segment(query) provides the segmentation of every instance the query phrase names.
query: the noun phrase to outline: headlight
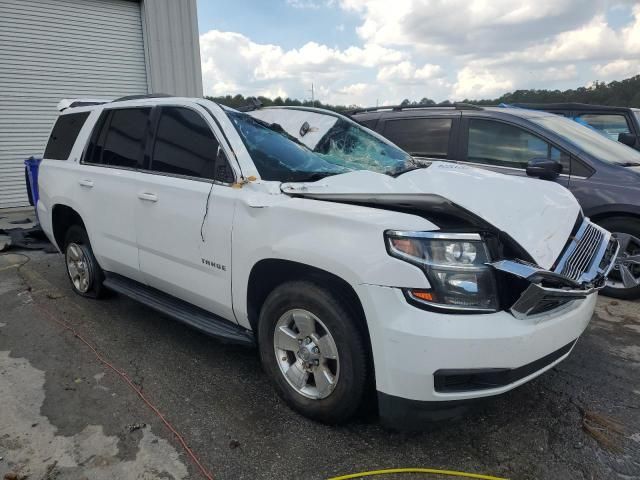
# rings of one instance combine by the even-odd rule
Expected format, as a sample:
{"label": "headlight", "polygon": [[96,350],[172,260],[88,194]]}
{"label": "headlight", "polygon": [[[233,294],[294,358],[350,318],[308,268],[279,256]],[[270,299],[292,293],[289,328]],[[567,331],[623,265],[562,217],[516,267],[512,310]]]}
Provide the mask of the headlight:
{"label": "headlight", "polygon": [[418,266],[424,270],[431,287],[427,289],[411,289],[404,291],[410,300],[436,309],[490,312],[499,310],[499,304],[494,273],[487,263],[491,261],[487,247],[478,233],[467,233],[416,232],[386,231],[385,236],[390,255]]}

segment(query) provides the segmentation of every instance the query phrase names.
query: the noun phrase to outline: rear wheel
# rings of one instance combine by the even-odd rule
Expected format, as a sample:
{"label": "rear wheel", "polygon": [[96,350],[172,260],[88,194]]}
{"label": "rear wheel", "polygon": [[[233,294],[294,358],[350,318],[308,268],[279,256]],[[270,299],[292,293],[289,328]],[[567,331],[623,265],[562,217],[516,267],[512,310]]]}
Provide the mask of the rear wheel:
{"label": "rear wheel", "polygon": [[93,254],[87,233],[83,227],[78,225],[73,225],[68,230],[65,237],[64,253],[67,272],[74,292],[84,297],[99,298],[105,295],[107,289],[103,286],[104,274]]}
{"label": "rear wheel", "polygon": [[603,294],[611,297],[623,299],[633,299],[640,298],[640,220],[628,217],[613,217],[604,219],[596,223],[610,231],[620,244],[620,250],[614,266],[609,275],[606,286],[603,290]]}
{"label": "rear wheel", "polygon": [[261,309],[258,332],[260,354],[264,369],[269,374],[278,393],[290,407],[312,419],[331,424],[346,422],[358,409],[364,395],[367,378],[367,351],[364,345],[362,334],[350,309],[328,290],[309,282],[298,281],[286,283],[278,287],[269,295]]}

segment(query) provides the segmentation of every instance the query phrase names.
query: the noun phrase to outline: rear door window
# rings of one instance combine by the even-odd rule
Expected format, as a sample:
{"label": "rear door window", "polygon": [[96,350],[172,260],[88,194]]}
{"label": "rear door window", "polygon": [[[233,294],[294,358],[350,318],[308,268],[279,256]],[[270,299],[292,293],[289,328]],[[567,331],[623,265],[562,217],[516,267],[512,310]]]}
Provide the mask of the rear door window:
{"label": "rear door window", "polygon": [[135,168],[142,168],[144,153],[144,145],[148,128],[149,119],[151,108],[124,108],[111,110],[103,129],[104,135],[99,135],[98,144],[102,144],[101,160],[93,162],[116,167]]}
{"label": "rear door window", "polygon": [[70,154],[79,133],[89,115],[89,112],[80,112],[78,113],[70,113],[59,116],[54,126],[52,131],[44,153],[44,158],[58,160],[67,160]]}
{"label": "rear door window", "polygon": [[626,117],[624,115],[616,114],[581,114],[575,117],[576,121],[591,127],[602,133],[612,140],[617,141],[619,133],[631,133]]}
{"label": "rear door window", "polygon": [[448,118],[405,118],[407,119],[386,120],[384,128],[383,135],[410,154],[438,158],[447,158],[450,133],[451,131],[452,119]]}
{"label": "rear door window", "polygon": [[208,124],[200,114],[191,109],[179,107],[162,107],[156,133],[150,170],[158,172],[207,179],[213,179],[229,183],[233,181],[233,174],[219,143]]}
{"label": "rear door window", "polygon": [[467,159],[472,162],[496,166],[518,168],[525,169],[529,161],[535,158],[550,158],[558,161],[562,164],[564,173],[568,173],[569,165],[568,156],[539,137],[519,127],[496,121],[475,119],[471,119],[469,123]]}

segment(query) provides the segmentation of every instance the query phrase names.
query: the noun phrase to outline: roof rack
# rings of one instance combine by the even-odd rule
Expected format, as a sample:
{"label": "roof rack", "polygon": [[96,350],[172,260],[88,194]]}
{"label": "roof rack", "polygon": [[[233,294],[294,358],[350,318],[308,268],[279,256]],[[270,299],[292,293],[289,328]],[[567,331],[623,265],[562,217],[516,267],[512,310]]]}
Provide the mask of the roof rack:
{"label": "roof rack", "polygon": [[577,102],[566,102],[544,103],[525,103],[519,102],[511,104],[511,105],[522,108],[538,110],[559,109],[590,110],[598,111],[601,110],[607,110],[626,111],[629,107],[612,106],[593,104],[588,104]]}
{"label": "roof rack", "polygon": [[114,100],[112,102],[126,101],[131,100],[136,100],[154,98],[161,98],[170,97],[174,96],[169,94],[163,93],[154,93],[152,94],[133,95],[125,96],[121,97]]}
{"label": "roof rack", "polygon": [[467,103],[455,103],[447,105],[398,105],[384,106],[361,108],[354,109],[343,112],[349,115],[366,112],[387,111],[398,111],[414,109],[418,110],[423,109],[444,109],[467,110],[483,110],[483,107]]}

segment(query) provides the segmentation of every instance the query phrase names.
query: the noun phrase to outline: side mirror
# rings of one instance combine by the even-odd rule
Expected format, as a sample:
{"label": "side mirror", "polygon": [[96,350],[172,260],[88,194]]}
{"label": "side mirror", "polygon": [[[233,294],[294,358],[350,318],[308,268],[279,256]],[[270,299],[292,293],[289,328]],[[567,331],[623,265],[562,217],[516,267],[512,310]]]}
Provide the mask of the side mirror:
{"label": "side mirror", "polygon": [[526,170],[526,175],[533,177],[537,177],[544,180],[555,180],[562,172],[563,167],[560,163],[554,160],[546,158],[534,158],[528,162]]}
{"label": "side mirror", "polygon": [[628,133],[620,133],[618,136],[618,141],[628,146],[633,147],[636,143],[636,137],[634,134]]}

